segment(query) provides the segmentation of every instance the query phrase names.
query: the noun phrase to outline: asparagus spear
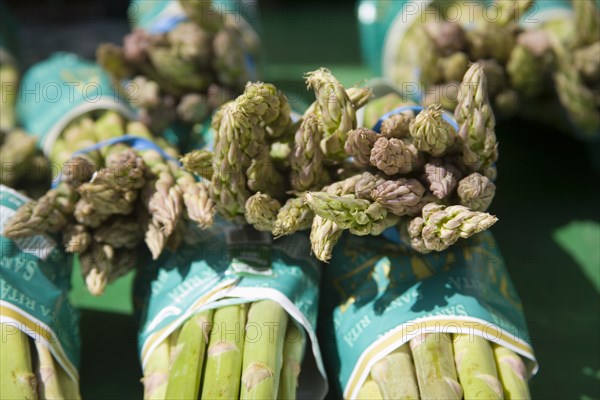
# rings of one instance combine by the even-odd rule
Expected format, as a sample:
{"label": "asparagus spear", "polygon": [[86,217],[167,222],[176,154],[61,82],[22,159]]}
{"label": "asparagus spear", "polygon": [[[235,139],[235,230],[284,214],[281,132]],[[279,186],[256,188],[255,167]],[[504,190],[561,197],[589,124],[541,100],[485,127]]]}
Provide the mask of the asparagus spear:
{"label": "asparagus spear", "polygon": [[36,141],[35,137],[31,136],[20,130],[14,129],[7,133],[3,139],[0,149],[0,158],[2,161],[2,167],[0,170],[0,183],[10,186],[12,186],[24,175],[33,171],[29,170],[30,162],[36,151]]}
{"label": "asparagus spear", "polygon": [[413,144],[402,141],[404,140],[393,138],[389,139],[385,137],[381,136],[376,141],[371,149],[369,161],[374,166],[388,175],[394,175],[398,173],[405,174],[409,173],[419,166],[418,148]]}
{"label": "asparagus spear", "polygon": [[37,399],[37,381],[32,366],[29,338],[28,336],[11,324],[2,323],[0,326],[1,342],[0,357],[0,398],[5,399],[24,400]]}
{"label": "asparagus spear", "polygon": [[457,376],[452,349],[452,343],[450,334],[442,333],[434,333],[430,334],[423,334],[411,340],[410,345],[412,351],[421,398],[426,399],[461,399],[463,392],[461,387],[457,380]]}
{"label": "asparagus spear", "polygon": [[0,94],[2,101],[0,101],[0,130],[5,131],[12,129],[15,125],[15,118],[14,105],[16,101],[16,97],[18,80],[18,70],[14,65],[8,64],[0,65]]}
{"label": "asparagus spear", "polygon": [[343,229],[340,227],[332,220],[316,215],[313,219],[310,233],[311,249],[316,258],[323,262],[327,262],[331,259],[334,246],[341,237],[343,233]]}
{"label": "asparagus spear", "polygon": [[201,379],[201,375],[206,347],[212,318],[212,309],[192,316],[183,326],[179,335],[176,347],[179,353],[171,368],[167,385],[166,398],[171,399],[195,399],[198,397]]}
{"label": "asparagus spear", "polygon": [[[270,300],[264,300],[253,303],[249,308],[243,359],[242,385],[240,399],[277,399],[280,379],[280,373],[283,360],[283,351],[284,335],[288,322],[288,317],[285,311],[276,303]],[[249,334],[250,328],[254,331]]]}
{"label": "asparagus spear", "polygon": [[433,104],[418,114],[415,119],[410,125],[410,134],[413,138],[414,145],[421,151],[429,153],[436,157],[441,155],[448,151],[452,146],[456,139],[454,129],[447,121],[443,119],[443,111],[440,104]]}
{"label": "asparagus spear", "polygon": [[490,343],[485,339],[477,335],[461,334],[453,334],[453,343],[454,353],[459,379],[464,391],[465,399],[503,399],[503,392],[502,387],[497,375],[493,352]]}
{"label": "asparagus spear", "polygon": [[344,145],[346,141],[348,132],[352,129],[356,128],[356,111],[347,92],[338,80],[325,68],[321,68],[306,75],[306,82],[308,87],[314,90],[318,106],[318,113],[322,127],[323,133],[323,137],[321,141],[321,149],[326,157],[334,159],[343,159],[347,156],[344,150]]}
{"label": "asparagus spear", "polygon": [[357,235],[377,235],[390,226],[397,222],[397,218],[392,214],[388,214],[387,210],[383,205],[363,199],[359,199],[352,195],[337,196],[324,192],[308,192],[303,195],[305,201],[318,216],[334,221],[341,229],[350,229],[351,232]]}
{"label": "asparagus spear", "polygon": [[184,169],[210,181],[212,178],[214,170],[213,163],[214,152],[204,149],[198,149],[184,155],[180,160]]}
{"label": "asparagus spear", "polygon": [[39,362],[38,377],[38,390],[40,398],[49,400],[54,399],[62,399],[66,397],[62,390],[57,370],[62,368],[57,366],[47,346],[40,341],[36,341],[35,346]]}
{"label": "asparagus spear", "polygon": [[301,365],[304,354],[306,341],[301,329],[293,322],[289,322],[287,330],[283,350],[283,362],[278,397],[282,399],[295,400],[298,383],[298,379],[301,369]]}
{"label": "asparagus spear", "polygon": [[520,357],[512,351],[500,345],[492,344],[498,375],[504,391],[504,395],[507,400],[518,400],[516,399],[526,400],[531,398],[527,382],[525,365]]}
{"label": "asparagus spear", "polygon": [[169,339],[167,338],[160,343],[151,355],[144,369],[144,377],[141,379],[144,386],[144,400],[159,400],[165,398],[169,373],[169,354],[170,350],[169,345]]}
{"label": "asparagus spear", "polygon": [[244,331],[246,323],[247,304],[225,306],[214,311],[213,326],[213,332],[210,338],[208,346],[201,398],[210,399],[229,399],[238,397],[240,388],[240,380],[242,369],[242,358],[244,349]]}
{"label": "asparagus spear", "polygon": [[455,243],[461,238],[468,238],[475,234],[483,231],[487,229],[497,222],[497,218],[487,213],[477,211],[473,211],[463,206],[458,205],[446,207],[435,203],[429,203],[422,208],[422,217],[415,218],[410,222],[409,231],[412,240],[411,245],[414,249],[421,252],[436,251],[443,251]]}
{"label": "asparagus spear", "polygon": [[305,204],[302,198],[293,197],[287,200],[285,204],[279,209],[276,219],[274,223],[272,232],[275,238],[291,234],[297,231],[306,229],[310,227],[313,219],[314,215],[309,206]]}
{"label": "asparagus spear", "polygon": [[281,207],[281,205],[278,201],[267,194],[263,194],[258,192],[248,198],[245,205],[245,217],[248,223],[252,225],[256,230],[263,231],[272,231],[277,215],[278,211]]}
{"label": "asparagus spear", "polygon": [[355,400],[381,400],[384,398],[378,386],[374,381],[368,378],[360,389],[358,394]]}
{"label": "asparagus spear", "polygon": [[81,399],[79,391],[78,383],[71,378],[62,367],[59,366],[56,371],[57,371],[59,383],[63,394],[65,399],[73,400],[77,400]]}
{"label": "asparagus spear", "polygon": [[378,386],[384,398],[389,399],[419,399],[419,390],[410,348],[408,345],[404,345],[399,348],[374,365],[371,369],[371,377]]}
{"label": "asparagus spear", "polygon": [[294,148],[290,158],[290,163],[292,170],[290,178],[293,189],[300,191],[307,190],[323,184],[328,180],[327,172],[324,167],[323,162],[324,157],[319,146],[322,134],[322,132],[318,118],[315,114],[311,113],[306,115],[300,127],[296,133],[294,141]]}
{"label": "asparagus spear", "polygon": [[490,205],[495,195],[496,187],[492,181],[485,176],[478,173],[473,173],[461,180],[458,185],[457,192],[461,205],[465,206],[474,211],[486,211]]}
{"label": "asparagus spear", "polygon": [[56,232],[62,229],[66,226],[69,215],[73,210],[77,196],[76,192],[72,186],[66,183],[61,183],[56,188],[49,191],[37,201],[31,201],[20,207],[4,226],[4,236],[11,238],[27,237],[48,232]]}

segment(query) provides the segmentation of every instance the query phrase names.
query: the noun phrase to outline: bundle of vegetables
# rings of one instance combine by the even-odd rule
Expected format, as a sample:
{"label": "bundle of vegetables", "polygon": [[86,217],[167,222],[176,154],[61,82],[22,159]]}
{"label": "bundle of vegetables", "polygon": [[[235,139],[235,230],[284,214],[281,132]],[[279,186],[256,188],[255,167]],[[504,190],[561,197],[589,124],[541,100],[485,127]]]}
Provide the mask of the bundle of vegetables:
{"label": "bundle of vegetables", "polygon": [[127,80],[123,90],[140,112],[138,118],[154,131],[162,131],[176,120],[191,123],[200,123],[215,109],[241,92],[246,82],[253,78],[254,60],[258,56],[259,46],[257,35],[235,16],[215,7],[210,0],[181,0],[180,4],[187,18],[167,32],[157,33],[140,28],[136,28],[124,38],[122,47],[112,44],[102,44],[97,50],[97,61],[119,82]]}
{"label": "bundle of vegetables", "polygon": [[545,27],[545,31],[550,35],[552,46],[556,55],[556,69],[553,74],[554,84],[560,105],[566,112],[570,124],[585,138],[592,138],[597,137],[600,131],[600,14],[598,2],[594,0],[573,0],[574,17]]}
{"label": "bundle of vegetables", "polygon": [[33,340],[13,324],[9,323],[0,323],[1,346],[0,357],[0,396],[4,399],[80,399],[79,390],[77,385],[56,362],[46,345],[38,341]]}
{"label": "bundle of vegetables", "polygon": [[45,186],[41,183],[49,181],[50,171],[48,161],[37,148],[35,138],[26,134],[22,129],[16,128],[15,105],[19,76],[18,70],[14,63],[5,61],[0,53],[0,159],[2,163],[0,167],[0,183],[13,188],[28,189],[29,194],[35,197],[35,186]]}
{"label": "bundle of vegetables", "polygon": [[30,200],[12,189],[0,183],[0,206],[2,210],[0,221],[0,245],[2,249],[2,261],[0,279],[2,294],[0,301],[0,399],[79,399],[79,393],[77,368],[79,359],[79,344],[78,313],[71,306],[67,298],[70,282],[71,265],[65,253],[50,237],[40,236],[25,240],[10,240],[4,234],[5,223],[18,207]]}
{"label": "bundle of vegetables", "polygon": [[35,138],[18,128],[14,128],[5,132],[0,130],[0,158],[3,162],[0,166],[0,183],[19,190],[25,190],[31,197],[37,197],[40,188],[46,190],[47,184],[50,180],[50,166],[47,158],[37,149]]}
{"label": "bundle of vegetables", "polygon": [[442,251],[456,242],[488,228],[496,222],[496,218],[484,212],[494,196],[495,162],[498,158],[494,116],[487,98],[486,79],[482,65],[473,64],[466,73],[459,93],[455,116],[458,128],[454,127],[439,105],[434,105],[416,114],[410,109],[386,117],[377,128],[381,133],[357,125],[356,111],[369,101],[369,89],[345,89],[327,69],[307,73],[307,85],[315,91],[316,100],[297,123],[291,122],[287,100],[270,84],[249,84],[243,95],[219,109],[214,118],[215,148],[213,152],[204,149],[191,152],[182,159],[184,167],[207,180],[218,213],[227,219],[242,223],[247,222],[260,231],[271,231],[276,238],[310,228],[313,253],[323,262],[331,259],[331,250],[345,229],[356,235],[378,235],[388,228],[399,226],[407,241],[419,252]]}
{"label": "bundle of vegetables", "polygon": [[526,369],[523,361],[517,354],[505,347],[490,342],[480,336],[465,334],[429,333],[419,335],[382,359],[371,368],[370,375],[361,388],[357,399],[500,399],[530,399],[530,395],[526,377]]}
{"label": "bundle of vegetables", "polygon": [[[65,127],[53,146],[49,159],[62,170],[58,184],[39,199],[26,204],[18,210],[5,226],[4,235],[10,238],[23,238],[45,233],[61,233],[66,252],[78,254],[88,289],[94,295],[102,294],[106,285],[135,267],[136,254],[133,250],[144,240],[156,259],[166,246],[177,247],[184,227],[183,218],[192,220],[202,225],[209,224],[212,219],[213,211],[206,188],[196,182],[192,175],[180,169],[175,159],[178,153],[160,138],[154,137],[142,123],[127,121],[114,111],[95,111],[80,116]],[[145,141],[145,145],[140,147],[133,146],[136,141]]]}
{"label": "bundle of vegetables", "polygon": [[261,300],[248,304],[235,304],[199,313],[193,316],[159,345],[144,368],[144,399],[190,398],[223,399],[239,398],[244,399],[296,399],[297,380],[305,350],[305,340],[301,329],[288,316],[284,309],[273,300]]}
{"label": "bundle of vegetables", "polygon": [[[521,104],[537,101],[546,95],[552,95],[552,75],[555,69],[554,56],[548,34],[538,27],[521,28],[518,21],[533,4],[534,0],[495,0],[488,11],[486,4],[473,2],[453,2],[433,1],[421,15],[408,29],[399,46],[390,75],[399,85],[418,80],[424,87],[424,103],[441,102],[446,109],[453,109],[457,102],[456,95],[461,77],[472,61],[482,64],[488,79],[488,89],[491,103],[499,118],[510,118],[517,114]],[[463,21],[445,14],[456,12],[457,6]],[[419,76],[414,76],[414,70],[419,70]]]}

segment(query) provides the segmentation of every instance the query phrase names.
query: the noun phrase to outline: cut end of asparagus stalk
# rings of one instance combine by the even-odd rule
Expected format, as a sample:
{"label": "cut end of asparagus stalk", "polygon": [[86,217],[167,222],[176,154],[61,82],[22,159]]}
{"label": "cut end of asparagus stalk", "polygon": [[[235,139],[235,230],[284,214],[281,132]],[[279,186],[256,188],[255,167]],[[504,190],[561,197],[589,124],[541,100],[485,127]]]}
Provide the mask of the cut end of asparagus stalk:
{"label": "cut end of asparagus stalk", "polygon": [[367,379],[363,385],[360,389],[358,395],[356,396],[356,400],[382,400],[383,398],[382,394],[377,384],[371,379]]}
{"label": "cut end of asparagus stalk", "polygon": [[284,336],[288,325],[288,316],[284,309],[278,304],[270,300],[264,300],[253,303],[249,309],[247,327],[254,327],[258,334],[254,341],[247,332],[244,346],[243,361],[242,384],[240,399],[249,399],[277,398],[280,381],[280,373],[283,361]]}
{"label": "cut end of asparagus stalk", "polygon": [[253,362],[247,367],[245,372],[242,378],[242,383],[247,391],[249,392],[253,390],[255,386],[269,378],[273,378],[275,374],[268,366],[262,363],[258,362]]}
{"label": "cut end of asparagus stalk", "polygon": [[203,380],[202,398],[217,399],[224,399],[237,398],[240,390],[240,380],[242,372],[242,360],[244,344],[244,330],[246,323],[246,315],[247,305],[243,304],[224,306],[214,311],[213,320],[213,330],[210,337]]}
{"label": "cut end of asparagus stalk", "polygon": [[384,398],[389,399],[400,399],[404,400],[415,399],[419,399],[419,392],[418,385],[411,353],[409,345],[404,345],[388,355],[373,366],[371,370],[371,377],[378,386]]}

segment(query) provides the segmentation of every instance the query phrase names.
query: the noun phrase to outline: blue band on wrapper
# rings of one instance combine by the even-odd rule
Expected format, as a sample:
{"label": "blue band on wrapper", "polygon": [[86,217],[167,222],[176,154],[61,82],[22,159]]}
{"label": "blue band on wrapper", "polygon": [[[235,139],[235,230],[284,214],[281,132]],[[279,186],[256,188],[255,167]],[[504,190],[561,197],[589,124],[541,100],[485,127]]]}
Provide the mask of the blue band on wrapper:
{"label": "blue band on wrapper", "polygon": [[[165,159],[176,163],[180,165],[179,161],[169,155],[159,146],[155,143],[145,138],[132,135],[124,135],[119,137],[108,139],[97,143],[93,145],[77,151],[73,153],[71,157],[77,157],[75,156],[86,154],[93,151],[99,150],[105,147],[119,143],[128,144],[130,148],[137,151],[152,150],[156,151]],[[60,181],[59,179],[52,182],[52,187],[56,187]]]}
{"label": "blue band on wrapper", "polygon": [[156,150],[161,156],[167,160],[175,162],[179,165],[179,161],[169,155],[159,146],[153,142],[145,138],[132,135],[125,135],[115,138],[109,139],[83,149],[77,151],[72,155],[75,156],[88,153],[92,151],[98,150],[104,147],[119,143],[128,144],[133,149],[138,151],[149,150]]}
{"label": "blue band on wrapper", "polygon": [[[413,111],[417,113],[417,114],[426,108],[422,106],[401,106],[385,114],[381,117],[379,119],[372,129],[379,134],[383,121],[391,117],[392,116],[400,114],[405,111]],[[442,115],[443,119],[448,122],[458,133],[459,127],[455,120],[447,113],[445,111]]]}
{"label": "blue band on wrapper", "polygon": [[182,15],[177,16],[171,16],[158,20],[148,29],[149,33],[153,34],[157,34],[166,33],[170,31],[182,22],[186,21],[188,18]]}

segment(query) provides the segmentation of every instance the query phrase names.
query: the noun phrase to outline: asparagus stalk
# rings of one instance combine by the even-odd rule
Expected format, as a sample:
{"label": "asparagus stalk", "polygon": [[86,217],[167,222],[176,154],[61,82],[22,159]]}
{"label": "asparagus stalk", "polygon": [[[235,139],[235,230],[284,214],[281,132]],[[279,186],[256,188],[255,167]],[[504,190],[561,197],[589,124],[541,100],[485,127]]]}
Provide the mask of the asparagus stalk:
{"label": "asparagus stalk", "polygon": [[166,393],[166,398],[171,399],[195,399],[198,397],[201,379],[201,375],[212,316],[212,309],[192,316],[183,326],[179,335],[175,351],[179,351],[179,354],[173,362],[169,375]]}
{"label": "asparagus stalk", "polygon": [[242,360],[244,344],[244,333],[246,322],[247,304],[241,304],[227,306],[217,309],[214,313],[212,334],[210,338],[207,352],[206,365],[203,379],[204,381],[201,398],[210,399],[228,399],[237,398],[239,394],[242,368]]}
{"label": "asparagus stalk", "polygon": [[15,116],[14,107],[16,100],[17,86],[19,75],[17,68],[13,65],[9,64],[4,64],[0,66],[0,93],[2,101],[0,101],[0,130],[5,131],[12,129],[15,125]]}
{"label": "asparagus stalk", "polygon": [[433,333],[431,334],[423,334],[411,340],[410,345],[413,356],[420,394],[422,399],[461,399],[463,392],[461,387],[457,380],[457,375],[453,357],[451,335],[444,333]]}
{"label": "asparagus stalk", "polygon": [[[283,351],[284,335],[288,322],[288,317],[285,311],[276,303],[270,300],[264,300],[253,303],[249,309],[243,360],[242,385],[240,399],[277,399],[280,379],[280,373],[283,360]],[[254,330],[249,337],[249,329]]]}
{"label": "asparagus stalk", "polygon": [[37,399],[37,380],[33,372],[30,349],[29,337],[13,325],[2,323],[0,326],[1,342],[0,357],[0,398],[5,399],[24,400]]}
{"label": "asparagus stalk", "polygon": [[294,322],[290,322],[288,325],[283,350],[283,362],[278,397],[282,399],[295,400],[298,383],[298,376],[299,376],[306,343],[305,338],[301,330]]}
{"label": "asparagus stalk", "polygon": [[371,369],[371,378],[378,386],[384,398],[389,399],[419,399],[419,392],[417,379],[409,345],[404,345],[399,348],[374,365]]}
{"label": "asparagus stalk", "polygon": [[518,400],[516,399],[526,400],[531,398],[527,382],[525,365],[520,357],[512,351],[500,345],[492,344],[498,375],[504,391],[504,395],[507,400]]}
{"label": "asparagus stalk", "polygon": [[497,375],[493,352],[490,343],[485,339],[479,336],[466,334],[455,334],[453,337],[453,344],[454,352],[459,379],[464,391],[465,399],[503,399],[503,392],[502,387]]}
{"label": "asparagus stalk", "polygon": [[181,332],[181,327],[179,328],[169,335],[168,339],[170,352],[169,355],[169,369],[170,371],[173,366],[174,362],[177,358],[181,352],[181,348],[176,346],[179,339],[179,336]]}
{"label": "asparagus stalk", "polygon": [[363,385],[359,391],[358,396],[357,394],[356,400],[381,400],[384,398],[377,384],[372,380],[368,378]]}
{"label": "asparagus stalk", "polygon": [[10,186],[12,186],[22,177],[28,173],[35,172],[28,169],[32,167],[31,160],[36,152],[36,141],[35,137],[31,136],[20,130],[14,129],[7,133],[3,138],[0,149],[0,158],[2,161],[2,167],[0,170],[0,183]]}
{"label": "asparagus stalk", "polygon": [[78,383],[68,376],[65,370],[59,366],[56,371],[57,371],[59,383],[63,394],[65,399],[73,400],[77,400],[81,399],[79,391]]}
{"label": "asparagus stalk", "polygon": [[57,370],[62,367],[57,366],[47,346],[40,341],[36,341],[35,345],[38,357],[39,363],[37,374],[39,398],[51,400],[54,399],[61,399],[66,398],[61,388]]}
{"label": "asparagus stalk", "polygon": [[159,400],[165,398],[169,373],[169,354],[170,350],[169,345],[169,339],[167,338],[160,343],[151,355],[144,369],[144,377],[141,379],[144,387],[144,400]]}

